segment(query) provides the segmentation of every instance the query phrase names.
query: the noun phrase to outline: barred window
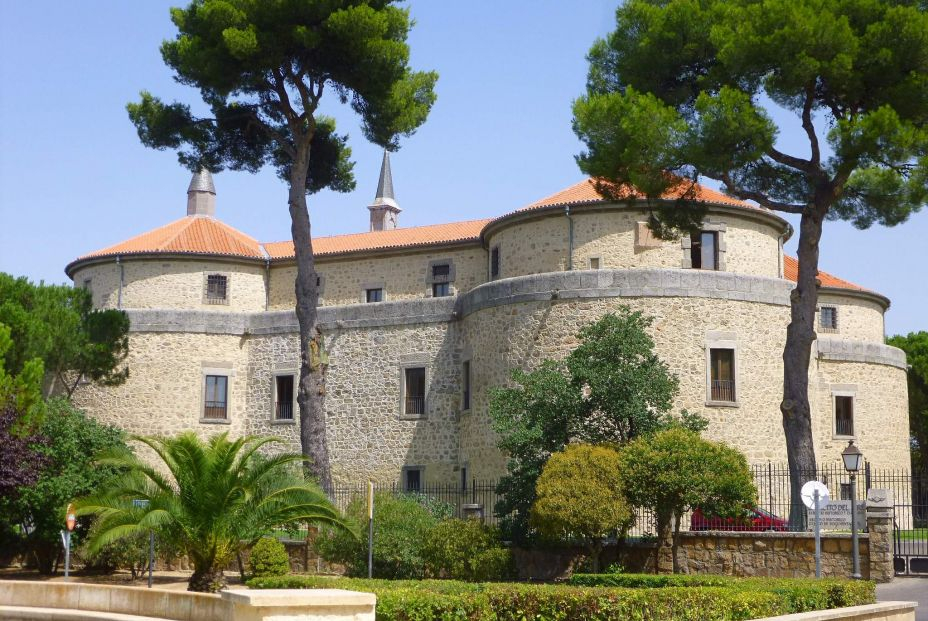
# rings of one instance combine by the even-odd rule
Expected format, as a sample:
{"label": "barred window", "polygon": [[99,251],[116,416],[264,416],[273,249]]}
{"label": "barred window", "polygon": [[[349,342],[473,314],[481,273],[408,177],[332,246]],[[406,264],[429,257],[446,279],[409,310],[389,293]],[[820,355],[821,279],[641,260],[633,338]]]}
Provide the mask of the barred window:
{"label": "barred window", "polygon": [[448,281],[450,274],[450,264],[437,264],[432,266],[432,277],[434,282],[443,282]]}
{"label": "barred window", "polygon": [[288,421],[294,419],[294,376],[290,374],[275,376],[275,385],[276,391],[274,420],[284,420]]}
{"label": "barred window", "polygon": [[404,403],[403,414],[407,416],[421,416],[425,414],[425,403],[426,373],[424,367],[411,367],[404,370]]}
{"label": "barred window", "polygon": [[820,308],[820,315],[819,322],[820,328],[827,330],[837,330],[837,308],[832,306],[824,306]]}
{"label": "barred window", "polygon": [[207,286],[206,297],[207,303],[221,303],[227,301],[228,277],[221,274],[209,274],[207,277]]}
{"label": "barred window", "polygon": [[835,424],[835,435],[840,436],[854,436],[854,397],[847,395],[834,395],[834,402]]}
{"label": "barred window", "polygon": [[710,364],[711,400],[721,402],[736,402],[735,378],[734,367],[734,349],[719,349],[710,349]]}

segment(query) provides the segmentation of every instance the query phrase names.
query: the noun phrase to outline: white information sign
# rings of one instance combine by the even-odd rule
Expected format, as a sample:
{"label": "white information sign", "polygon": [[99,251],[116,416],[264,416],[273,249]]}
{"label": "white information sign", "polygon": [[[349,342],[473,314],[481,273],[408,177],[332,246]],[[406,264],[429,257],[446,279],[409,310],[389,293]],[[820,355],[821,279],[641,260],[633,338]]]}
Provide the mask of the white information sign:
{"label": "white information sign", "polygon": [[[850,531],[851,527],[851,501],[847,500],[829,500],[827,503],[822,505],[820,511],[820,522],[822,530],[837,530]],[[863,530],[866,517],[866,501],[859,500],[857,504],[857,531]],[[813,510],[808,510],[808,524],[813,525],[815,517]]]}

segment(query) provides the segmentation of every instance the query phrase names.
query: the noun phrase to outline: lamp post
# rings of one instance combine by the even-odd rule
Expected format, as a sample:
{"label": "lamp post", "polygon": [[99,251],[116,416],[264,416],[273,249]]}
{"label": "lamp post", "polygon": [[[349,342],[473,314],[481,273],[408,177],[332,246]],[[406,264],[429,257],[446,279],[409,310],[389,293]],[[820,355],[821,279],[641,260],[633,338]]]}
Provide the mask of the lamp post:
{"label": "lamp post", "polygon": [[863,455],[851,439],[846,449],[841,453],[845,468],[849,474],[850,480],[851,510],[852,546],[853,566],[853,572],[851,577],[854,579],[861,579],[860,567],[858,533],[857,534],[856,497],[856,473],[860,471],[863,465]]}

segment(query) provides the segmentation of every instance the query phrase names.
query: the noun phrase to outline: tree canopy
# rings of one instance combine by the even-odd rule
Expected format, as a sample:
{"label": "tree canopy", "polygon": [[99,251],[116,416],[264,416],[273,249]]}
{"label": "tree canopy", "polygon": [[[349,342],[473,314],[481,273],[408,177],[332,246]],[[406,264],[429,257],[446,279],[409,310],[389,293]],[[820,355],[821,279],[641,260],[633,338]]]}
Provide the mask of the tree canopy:
{"label": "tree canopy", "polygon": [[907,373],[909,405],[909,423],[912,446],[912,469],[924,472],[928,467],[928,331],[911,332],[905,336],[899,335],[888,338],[887,343],[903,350],[906,354],[909,367]]}
{"label": "tree canopy", "polygon": [[185,8],[172,8],[170,16],[179,33],[161,45],[162,57],[179,82],[197,89],[210,114],[198,117],[187,103],[165,103],[148,92],[126,107],[143,144],[152,148],[176,150],[181,164],[193,170],[204,167],[215,172],[224,168],[253,172],[270,165],[289,186],[289,206],[297,269],[295,286],[297,319],[300,327],[301,364],[297,400],[299,404],[301,444],[313,474],[326,486],[331,484],[323,404],[325,366],[311,366],[313,342],[318,338],[316,318],[318,295],[306,194],[325,189],[346,192],[355,187],[346,135],[336,134],[334,120],[318,112],[325,91],[360,115],[363,135],[369,140],[392,151],[399,147],[399,137],[411,135],[425,120],[435,100],[436,73],[411,70],[407,37],[412,23],[407,9],[396,6],[396,0],[264,0],[194,0]]}
{"label": "tree canopy", "polygon": [[[729,194],[776,211],[800,215],[797,285],[791,297],[791,317],[784,349],[784,387],[781,408],[790,469],[793,505],[798,507],[802,473],[815,471],[808,375],[819,283],[817,276],[823,221],[843,218],[859,228],[902,223],[928,201],[928,10],[922,1],[896,0],[628,0],[616,10],[616,30],[592,46],[586,92],[574,102],[574,129],[587,148],[577,157],[580,169],[597,177],[600,193],[615,198],[633,185],[632,197],[649,198],[652,228],[663,238],[698,230],[706,215],[707,205],[693,201],[696,181],[704,176],[718,181]],[[787,124],[778,125],[769,110],[776,106],[790,113],[806,144],[795,152],[786,152],[777,137]],[[676,194],[680,200],[650,200]]]}
{"label": "tree canopy", "polygon": [[657,565],[659,571],[663,568],[660,550],[672,536],[672,562],[674,574],[678,571],[677,546],[681,518],[690,509],[701,508],[707,515],[738,516],[756,504],[756,489],[745,456],[737,450],[724,444],[704,440],[696,432],[676,426],[635,440],[621,449],[619,463],[622,482],[628,501],[635,506],[652,509],[656,518],[659,541]]}
{"label": "tree canopy", "polygon": [[[512,370],[512,386],[491,390],[489,411],[500,449],[508,456],[507,473],[500,481],[499,490],[502,496],[496,507],[507,537],[520,539],[529,535],[528,515],[536,496],[536,482],[545,463],[552,454],[562,450],[571,442],[594,444],[610,443],[621,444],[639,435],[655,431],[675,420],[670,413],[678,388],[678,380],[654,352],[654,343],[647,332],[651,319],[626,307],[621,307],[579,331],[579,344],[563,361],[545,360],[533,371]],[[684,411],[682,421],[696,429],[704,428],[705,421]]]}
{"label": "tree canopy", "polygon": [[553,454],[544,466],[536,485],[537,498],[532,507],[530,522],[544,536],[563,541],[579,537],[590,551],[593,573],[598,573],[600,556],[604,537],[616,532],[621,537],[635,519],[624,495],[620,473],[620,460],[618,452],[611,447],[580,444],[571,444],[561,452]]}
{"label": "tree canopy", "polygon": [[122,364],[128,354],[129,319],[123,311],[111,309],[94,310],[89,292],[81,288],[59,285],[34,284],[24,277],[16,278],[0,272],[0,327],[0,333],[8,331],[9,342],[0,334],[0,355],[7,373],[33,383],[35,375],[44,376],[44,394],[59,391],[70,397],[83,380],[107,386],[120,385],[128,376],[128,368]]}

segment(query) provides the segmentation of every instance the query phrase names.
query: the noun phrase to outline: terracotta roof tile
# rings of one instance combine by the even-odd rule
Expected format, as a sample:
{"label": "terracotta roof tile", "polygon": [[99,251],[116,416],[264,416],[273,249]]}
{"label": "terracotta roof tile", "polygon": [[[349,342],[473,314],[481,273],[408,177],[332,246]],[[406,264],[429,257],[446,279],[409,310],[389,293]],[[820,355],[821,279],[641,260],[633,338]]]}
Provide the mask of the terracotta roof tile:
{"label": "terracotta roof tile", "polygon": [[[606,201],[596,190],[595,179],[588,178],[582,181],[520,209],[522,211],[557,205],[567,205]],[[758,209],[755,205],[738,200],[716,191],[697,184],[695,190],[696,201],[718,203],[728,205]],[[667,199],[679,198],[688,186],[688,182],[672,189],[660,198]],[[632,193],[629,186],[623,186],[614,193],[619,197],[624,198],[631,197]]]}
{"label": "terracotta roof tile", "polygon": [[79,258],[85,259],[103,256],[157,253],[180,253],[211,254],[263,258],[260,244],[249,236],[211,217],[187,216],[178,220],[115,245],[85,255]]}
{"label": "terracotta roof tile", "polygon": [[[313,238],[314,255],[321,256],[356,251],[411,247],[458,242],[477,241],[482,229],[491,220],[486,219],[443,224],[404,228],[385,231],[370,232]],[[265,243],[265,249],[272,258],[288,258],[294,256],[293,241]]]}
{"label": "terracotta roof tile", "polygon": [[[825,272],[819,270],[818,277],[823,287],[841,288],[862,291],[869,291],[869,290]],[[798,260],[790,256],[784,255],[784,277],[794,282],[798,282]]]}

